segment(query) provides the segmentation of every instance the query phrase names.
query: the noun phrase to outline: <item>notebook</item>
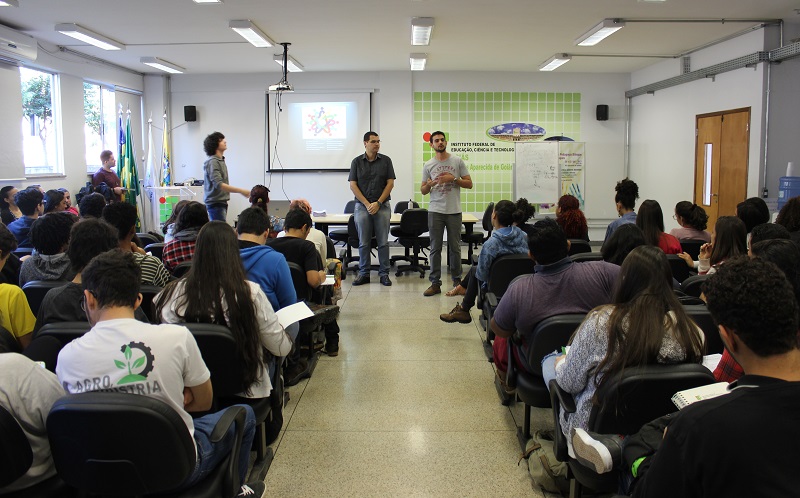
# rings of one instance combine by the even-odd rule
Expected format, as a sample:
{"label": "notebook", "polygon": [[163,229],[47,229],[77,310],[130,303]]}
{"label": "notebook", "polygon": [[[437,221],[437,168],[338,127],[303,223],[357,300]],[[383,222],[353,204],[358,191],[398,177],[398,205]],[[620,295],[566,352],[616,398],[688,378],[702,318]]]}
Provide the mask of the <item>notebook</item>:
{"label": "notebook", "polygon": [[727,382],[720,382],[678,392],[672,397],[672,401],[680,410],[687,406],[696,402],[721,396],[729,393]]}

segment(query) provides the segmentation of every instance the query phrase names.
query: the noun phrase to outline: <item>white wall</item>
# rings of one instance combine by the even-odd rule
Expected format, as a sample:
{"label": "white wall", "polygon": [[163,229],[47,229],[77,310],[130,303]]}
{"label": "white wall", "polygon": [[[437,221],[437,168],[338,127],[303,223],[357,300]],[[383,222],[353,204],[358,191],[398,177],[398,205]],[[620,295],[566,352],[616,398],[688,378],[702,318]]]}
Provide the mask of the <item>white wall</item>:
{"label": "white wall", "polygon": [[[640,201],[647,199],[657,199],[664,212],[667,231],[678,226],[670,217],[677,202],[694,198],[695,115],[746,107],[751,107],[750,139],[747,189],[748,197],[760,194],[759,181],[762,162],[762,118],[764,87],[764,64],[760,64],[754,69],[741,69],[717,75],[715,80],[700,80],[633,98],[631,110],[630,176],[640,187]],[[764,49],[764,31],[760,30],[702,51],[692,55],[692,71],[756,52]],[[631,74],[631,89],[681,74],[675,61],[670,60]],[[663,71],[664,67],[676,71],[670,75]]]}

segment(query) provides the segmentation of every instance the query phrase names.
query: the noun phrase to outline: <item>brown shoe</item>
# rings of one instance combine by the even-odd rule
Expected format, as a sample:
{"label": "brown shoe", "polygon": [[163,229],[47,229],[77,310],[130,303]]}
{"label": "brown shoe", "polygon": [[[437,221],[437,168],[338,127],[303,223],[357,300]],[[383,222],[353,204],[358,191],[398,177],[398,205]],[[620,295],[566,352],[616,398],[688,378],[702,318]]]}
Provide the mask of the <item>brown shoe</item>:
{"label": "brown shoe", "polygon": [[432,284],[429,288],[424,291],[423,294],[424,296],[429,297],[441,293],[441,289],[440,285],[434,284]]}
{"label": "brown shoe", "polygon": [[471,322],[471,316],[469,311],[463,309],[459,303],[449,313],[440,315],[440,319],[445,322],[450,323],[457,322],[466,324]]}

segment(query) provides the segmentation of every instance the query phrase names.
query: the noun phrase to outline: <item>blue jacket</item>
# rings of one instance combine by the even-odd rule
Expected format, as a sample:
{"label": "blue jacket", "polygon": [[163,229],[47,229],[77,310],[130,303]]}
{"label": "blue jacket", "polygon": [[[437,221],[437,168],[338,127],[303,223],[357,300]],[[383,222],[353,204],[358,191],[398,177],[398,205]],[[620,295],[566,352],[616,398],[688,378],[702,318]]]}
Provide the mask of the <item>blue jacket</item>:
{"label": "blue jacket", "polygon": [[274,310],[276,311],[297,302],[296,294],[289,267],[284,256],[270,247],[260,245],[239,250],[248,279],[258,284],[266,294]]}
{"label": "blue jacket", "polygon": [[525,254],[529,252],[528,243],[528,239],[526,233],[516,226],[511,226],[494,230],[490,238],[484,243],[479,256],[476,272],[476,277],[482,282],[487,282],[491,265],[500,256],[512,254]]}
{"label": "blue jacket", "polygon": [[15,237],[20,248],[27,247],[33,247],[30,238],[30,232],[32,224],[36,220],[25,216],[23,216],[10,223],[7,227]]}

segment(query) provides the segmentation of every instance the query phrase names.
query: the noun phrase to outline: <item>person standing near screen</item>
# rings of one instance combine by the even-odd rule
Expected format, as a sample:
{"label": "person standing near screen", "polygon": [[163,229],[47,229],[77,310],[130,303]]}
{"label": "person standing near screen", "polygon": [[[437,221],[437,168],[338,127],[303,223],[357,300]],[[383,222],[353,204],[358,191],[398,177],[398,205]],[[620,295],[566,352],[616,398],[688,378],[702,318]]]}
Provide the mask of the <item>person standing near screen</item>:
{"label": "person standing near screen", "polygon": [[389,277],[390,264],[388,240],[391,213],[389,199],[394,185],[395,175],[391,159],[387,156],[378,153],[380,146],[380,140],[377,133],[370,131],[363,136],[365,153],[352,159],[348,181],[357,202],[355,207],[354,216],[359,238],[359,276],[354,280],[353,285],[362,285],[370,282],[371,255],[371,240],[374,235],[377,239],[380,283],[385,286],[393,285]]}
{"label": "person standing near screen", "polygon": [[473,183],[463,160],[459,157],[446,152],[447,142],[444,132],[436,131],[430,137],[430,145],[436,156],[425,163],[420,191],[424,195],[430,194],[428,221],[430,238],[430,287],[424,291],[423,296],[431,296],[441,293],[441,252],[445,227],[447,232],[450,275],[453,280],[453,287],[460,284],[462,271],[461,260],[460,237],[462,222],[461,202],[460,193],[461,188],[472,189]]}
{"label": "person standing near screen", "polygon": [[204,200],[210,221],[226,221],[228,204],[230,193],[238,193],[249,198],[250,191],[229,184],[228,170],[223,153],[228,149],[224,134],[216,131],[206,137],[203,144],[204,150],[208,157],[204,165]]}

